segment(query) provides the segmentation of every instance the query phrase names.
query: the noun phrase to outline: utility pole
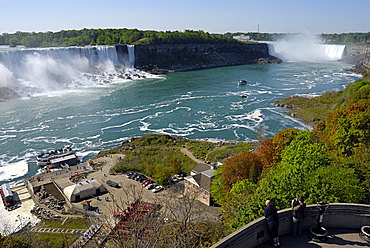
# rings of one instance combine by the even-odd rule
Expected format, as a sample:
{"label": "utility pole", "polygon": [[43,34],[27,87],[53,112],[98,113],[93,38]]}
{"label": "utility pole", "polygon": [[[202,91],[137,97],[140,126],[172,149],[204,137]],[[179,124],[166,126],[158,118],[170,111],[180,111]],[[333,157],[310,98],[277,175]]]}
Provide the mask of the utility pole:
{"label": "utility pole", "polygon": [[258,25],[258,29],[257,33],[259,33],[259,23]]}

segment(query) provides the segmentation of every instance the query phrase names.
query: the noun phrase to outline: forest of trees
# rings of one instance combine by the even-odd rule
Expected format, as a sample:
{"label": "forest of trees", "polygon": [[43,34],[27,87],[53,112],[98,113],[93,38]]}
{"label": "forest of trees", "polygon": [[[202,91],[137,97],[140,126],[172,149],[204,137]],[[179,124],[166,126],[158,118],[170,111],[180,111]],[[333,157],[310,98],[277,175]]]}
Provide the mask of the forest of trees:
{"label": "forest of trees", "polygon": [[232,231],[239,228],[263,215],[264,203],[266,199],[271,199],[278,209],[289,208],[291,199],[301,196],[306,197],[306,204],[314,204],[319,201],[357,203],[369,204],[370,200],[370,84],[368,80],[369,71],[364,77],[337,94],[343,96],[343,103],[325,117],[312,131],[306,130],[287,129],[279,132],[272,138],[263,140],[256,152],[246,151],[225,161],[224,165],[218,168],[211,189],[214,199],[221,207],[225,223]]}
{"label": "forest of trees", "polygon": [[65,30],[58,32],[40,32],[36,33],[18,32],[14,34],[9,34],[5,33],[0,36],[0,45],[9,45],[12,47],[19,45],[30,47],[45,47],[68,46],[103,45],[126,44],[161,44],[192,43],[222,43],[239,42],[234,39],[226,35],[216,34],[211,34],[207,32],[201,31],[186,30],[182,32],[176,31],[142,31],[135,29],[85,29],[81,30]]}
{"label": "forest of trees", "polygon": [[[270,41],[278,39],[288,34],[280,33],[261,33],[257,32],[241,33],[212,34],[207,32],[201,31],[186,30],[182,32],[178,31],[157,31],[149,30],[143,31],[136,29],[93,29],[71,30],[64,30],[57,32],[17,32],[13,34],[3,33],[0,37],[0,45],[8,45],[12,47],[19,45],[30,47],[46,47],[69,46],[102,45],[127,44],[157,44],[200,43],[233,43],[239,42],[231,37],[236,35],[246,35],[250,36],[252,40],[263,41]],[[332,34],[321,34],[321,37],[330,43],[344,44],[355,43],[365,43],[370,40],[370,32],[366,33],[354,33]]]}

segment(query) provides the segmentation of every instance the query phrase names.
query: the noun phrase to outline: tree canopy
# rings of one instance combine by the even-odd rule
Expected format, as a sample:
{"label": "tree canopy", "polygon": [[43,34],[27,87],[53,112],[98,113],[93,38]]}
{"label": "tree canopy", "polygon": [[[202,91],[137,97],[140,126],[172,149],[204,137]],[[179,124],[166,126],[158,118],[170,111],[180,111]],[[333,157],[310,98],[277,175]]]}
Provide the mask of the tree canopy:
{"label": "tree canopy", "polygon": [[186,30],[182,32],[178,31],[143,31],[136,29],[93,29],[71,30],[64,30],[57,32],[37,32],[39,33],[17,32],[14,34],[9,34],[5,33],[0,36],[0,45],[9,45],[13,47],[18,45],[22,45],[28,47],[43,47],[66,46],[104,45],[125,44],[156,44],[203,43],[236,43],[238,41],[229,36],[221,34],[213,34],[202,31]]}

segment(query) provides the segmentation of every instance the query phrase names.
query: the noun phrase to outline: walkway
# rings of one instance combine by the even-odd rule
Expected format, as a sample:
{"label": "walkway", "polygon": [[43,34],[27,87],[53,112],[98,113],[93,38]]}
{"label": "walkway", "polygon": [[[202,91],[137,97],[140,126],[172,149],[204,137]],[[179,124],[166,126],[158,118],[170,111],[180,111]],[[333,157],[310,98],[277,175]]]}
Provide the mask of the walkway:
{"label": "walkway", "polygon": [[[327,242],[320,243],[312,241],[308,236],[305,231],[302,236],[298,237],[293,237],[290,235],[284,235],[280,237],[281,248],[295,248],[299,247],[306,248],[361,248],[370,247],[370,243],[367,242],[361,239],[359,235],[359,231],[348,229],[328,229],[329,234],[326,241]],[[268,248],[272,247],[270,243],[266,243],[264,244],[257,247],[259,248]]]}
{"label": "walkway", "polygon": [[181,148],[180,151],[186,155],[195,162],[199,164],[199,163],[203,163],[204,164],[205,162],[197,158],[186,148]]}
{"label": "walkway", "polygon": [[46,233],[61,233],[70,234],[79,233],[83,233],[88,229],[80,229],[62,228],[57,228],[39,227],[35,227],[31,228],[32,233],[33,232]]}

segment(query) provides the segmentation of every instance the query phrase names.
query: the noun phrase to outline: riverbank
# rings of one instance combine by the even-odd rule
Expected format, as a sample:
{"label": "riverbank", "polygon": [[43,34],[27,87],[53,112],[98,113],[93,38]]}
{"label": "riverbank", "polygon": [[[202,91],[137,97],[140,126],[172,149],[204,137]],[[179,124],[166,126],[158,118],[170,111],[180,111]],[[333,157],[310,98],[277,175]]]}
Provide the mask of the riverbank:
{"label": "riverbank", "polygon": [[[274,106],[289,109],[289,111],[283,111],[287,114],[295,118],[299,118],[303,120],[312,127],[314,127],[325,118],[326,115],[331,112],[339,106],[348,103],[349,98],[354,92],[353,88],[349,87],[352,84],[348,84],[343,91],[328,91],[319,96],[313,97],[299,97],[295,95],[285,98],[279,101],[274,101]],[[365,81],[369,81],[370,77],[370,72],[368,72],[363,74],[363,78],[361,80]]]}

